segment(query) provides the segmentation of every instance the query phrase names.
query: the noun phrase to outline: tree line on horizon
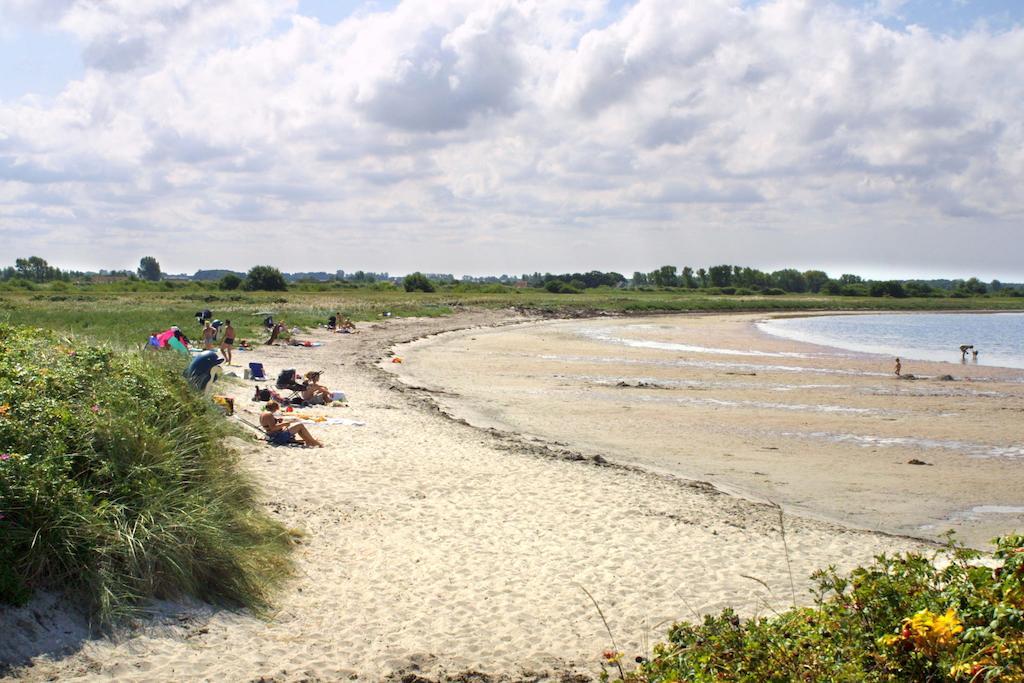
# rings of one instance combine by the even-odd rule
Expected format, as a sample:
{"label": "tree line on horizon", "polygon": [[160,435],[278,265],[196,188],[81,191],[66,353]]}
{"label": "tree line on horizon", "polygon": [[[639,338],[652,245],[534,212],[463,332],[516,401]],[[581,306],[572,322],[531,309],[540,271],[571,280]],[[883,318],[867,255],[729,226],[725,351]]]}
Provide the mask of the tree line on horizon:
{"label": "tree line on horizon", "polygon": [[[219,290],[286,291],[290,283],[309,284],[333,283],[348,286],[403,286],[406,291],[435,291],[437,286],[470,286],[489,285],[540,288],[552,293],[575,293],[598,288],[630,288],[642,290],[693,290],[713,294],[738,295],[804,293],[850,296],[928,297],[941,296],[964,297],[991,294],[1002,296],[1024,296],[1024,283],[983,282],[975,276],[967,279],[897,280],[870,280],[847,272],[835,278],[820,270],[783,269],[769,272],[750,267],[723,264],[704,268],[662,266],[650,272],[635,271],[630,279],[617,272],[592,271],[556,274],[539,272],[496,276],[463,276],[460,281],[450,274],[414,272],[400,279],[387,274],[363,271],[327,273],[285,273],[270,265],[253,266],[246,274],[224,269],[201,270],[187,279],[198,282],[215,282]],[[172,287],[154,256],[143,256],[136,270],[102,270],[97,273],[58,269],[39,256],[15,259],[15,265],[0,269],[0,281],[14,287],[55,282],[85,284],[113,280],[163,282]],[[174,276],[178,281],[186,276]]]}

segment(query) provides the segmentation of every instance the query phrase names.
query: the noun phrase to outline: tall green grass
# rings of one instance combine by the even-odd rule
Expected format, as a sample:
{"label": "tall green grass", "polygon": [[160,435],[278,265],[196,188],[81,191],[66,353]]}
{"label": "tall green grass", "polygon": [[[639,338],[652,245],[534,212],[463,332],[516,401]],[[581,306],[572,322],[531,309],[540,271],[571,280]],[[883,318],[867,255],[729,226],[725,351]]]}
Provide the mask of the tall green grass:
{"label": "tall green grass", "polygon": [[393,317],[417,316],[426,317],[446,315],[462,307],[520,310],[547,315],[575,315],[599,312],[634,314],[671,312],[869,310],[913,311],[944,310],[1024,310],[1024,299],[1017,297],[914,298],[850,297],[819,295],[717,295],[689,289],[645,290],[591,289],[575,294],[555,294],[541,290],[459,284],[440,288],[436,293],[407,292],[391,287],[340,288],[328,291],[247,292],[243,293],[201,289],[194,283],[166,288],[155,286],[141,287],[139,291],[98,291],[87,288],[50,289],[54,285],[38,285],[34,291],[0,291],[0,322],[46,328],[61,334],[79,334],[122,345],[142,344],[150,334],[176,323],[191,337],[201,332],[193,313],[208,307],[218,319],[231,319],[240,339],[261,340],[267,335],[261,324],[266,312],[306,329],[326,322],[327,317],[338,311],[356,321],[381,320],[385,311]]}
{"label": "tall green grass", "polygon": [[42,331],[0,324],[0,602],[23,603],[35,588],[60,589],[86,606],[101,624],[111,624],[137,611],[147,599],[188,595],[211,602],[262,609],[268,606],[273,587],[290,572],[288,532],[258,507],[252,484],[239,465],[239,454],[222,446],[231,429],[221,415],[189,388],[181,375],[181,361],[168,354],[123,352]]}

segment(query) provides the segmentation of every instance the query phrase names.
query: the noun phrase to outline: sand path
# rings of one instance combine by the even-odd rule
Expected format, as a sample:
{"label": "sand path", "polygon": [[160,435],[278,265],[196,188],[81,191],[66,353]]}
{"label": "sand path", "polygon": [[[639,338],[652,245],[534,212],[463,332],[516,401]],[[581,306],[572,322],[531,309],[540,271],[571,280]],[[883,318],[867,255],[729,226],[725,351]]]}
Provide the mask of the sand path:
{"label": "sand path", "polygon": [[[612,643],[583,587],[600,602],[620,648],[632,659],[663,635],[668,620],[716,611],[729,604],[750,615],[790,601],[790,579],[775,509],[721,494],[709,486],[586,460],[540,445],[521,444],[452,420],[433,409],[430,394],[403,388],[377,365],[391,344],[443,330],[503,322],[505,314],[467,312],[442,320],[395,320],[363,326],[357,335],[314,334],[327,345],[316,349],[266,348],[238,356],[238,362],[261,360],[272,374],[284,367],[325,370],[324,382],[349,394],[350,406],[309,411],[364,421],[366,426],[319,425],[313,429],[328,445],[323,449],[274,448],[254,442],[243,443],[247,463],[263,485],[267,510],[307,534],[295,552],[299,572],[279,596],[280,611],[269,621],[203,606],[164,605],[154,621],[118,641],[88,639],[84,624],[45,595],[27,608],[0,612],[0,659],[20,666],[8,673],[26,680],[219,681],[449,680],[472,670],[491,677],[473,680],[562,680],[565,676],[596,677],[601,651]],[[846,569],[880,552],[913,547],[913,541],[851,530],[825,522],[785,518],[798,601],[809,601],[807,575],[830,562]],[[252,383],[232,388],[240,407],[253,420]],[[758,577],[771,587],[772,594],[742,574]]]}

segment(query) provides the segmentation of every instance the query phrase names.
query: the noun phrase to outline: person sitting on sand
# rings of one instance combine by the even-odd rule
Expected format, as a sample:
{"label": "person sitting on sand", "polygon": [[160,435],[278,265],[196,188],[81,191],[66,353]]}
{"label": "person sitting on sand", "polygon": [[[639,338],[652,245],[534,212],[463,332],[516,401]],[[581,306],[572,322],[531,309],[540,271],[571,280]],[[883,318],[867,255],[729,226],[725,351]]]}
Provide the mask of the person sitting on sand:
{"label": "person sitting on sand", "polygon": [[327,388],[319,383],[321,373],[317,371],[311,371],[304,374],[306,380],[305,387],[300,394],[302,399],[308,404],[313,405],[330,403],[332,399],[332,394]]}
{"label": "person sitting on sand", "polygon": [[355,325],[348,317],[342,316],[339,312],[336,328],[336,332],[341,333],[353,333],[357,330]]}
{"label": "person sitting on sand", "polygon": [[898,378],[901,374],[901,362],[899,357],[898,356],[895,360],[895,368],[894,373]]}
{"label": "person sitting on sand", "polygon": [[278,445],[286,445],[294,442],[297,435],[306,445],[312,447],[320,447],[324,445],[313,437],[304,424],[300,424],[277,417],[275,413],[280,407],[276,401],[270,401],[265,405],[265,410],[260,417],[260,424],[266,432],[271,443]]}
{"label": "person sitting on sand", "polygon": [[235,331],[230,320],[226,320],[223,329],[223,335],[220,347],[221,352],[227,364],[231,366],[232,356],[232,350],[235,339]]}

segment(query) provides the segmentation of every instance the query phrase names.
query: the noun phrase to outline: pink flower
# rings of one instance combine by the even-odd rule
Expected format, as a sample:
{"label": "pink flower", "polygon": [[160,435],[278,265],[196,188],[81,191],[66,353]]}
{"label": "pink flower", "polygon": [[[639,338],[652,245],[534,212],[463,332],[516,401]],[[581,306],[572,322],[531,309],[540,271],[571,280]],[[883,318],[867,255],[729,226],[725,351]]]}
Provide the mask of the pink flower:
{"label": "pink flower", "polygon": [[8,460],[12,457],[10,453],[0,453],[0,461],[4,461]]}
{"label": "pink flower", "polygon": [[94,404],[91,408],[92,412],[94,413],[98,413],[100,409],[99,405],[98,404]]}

